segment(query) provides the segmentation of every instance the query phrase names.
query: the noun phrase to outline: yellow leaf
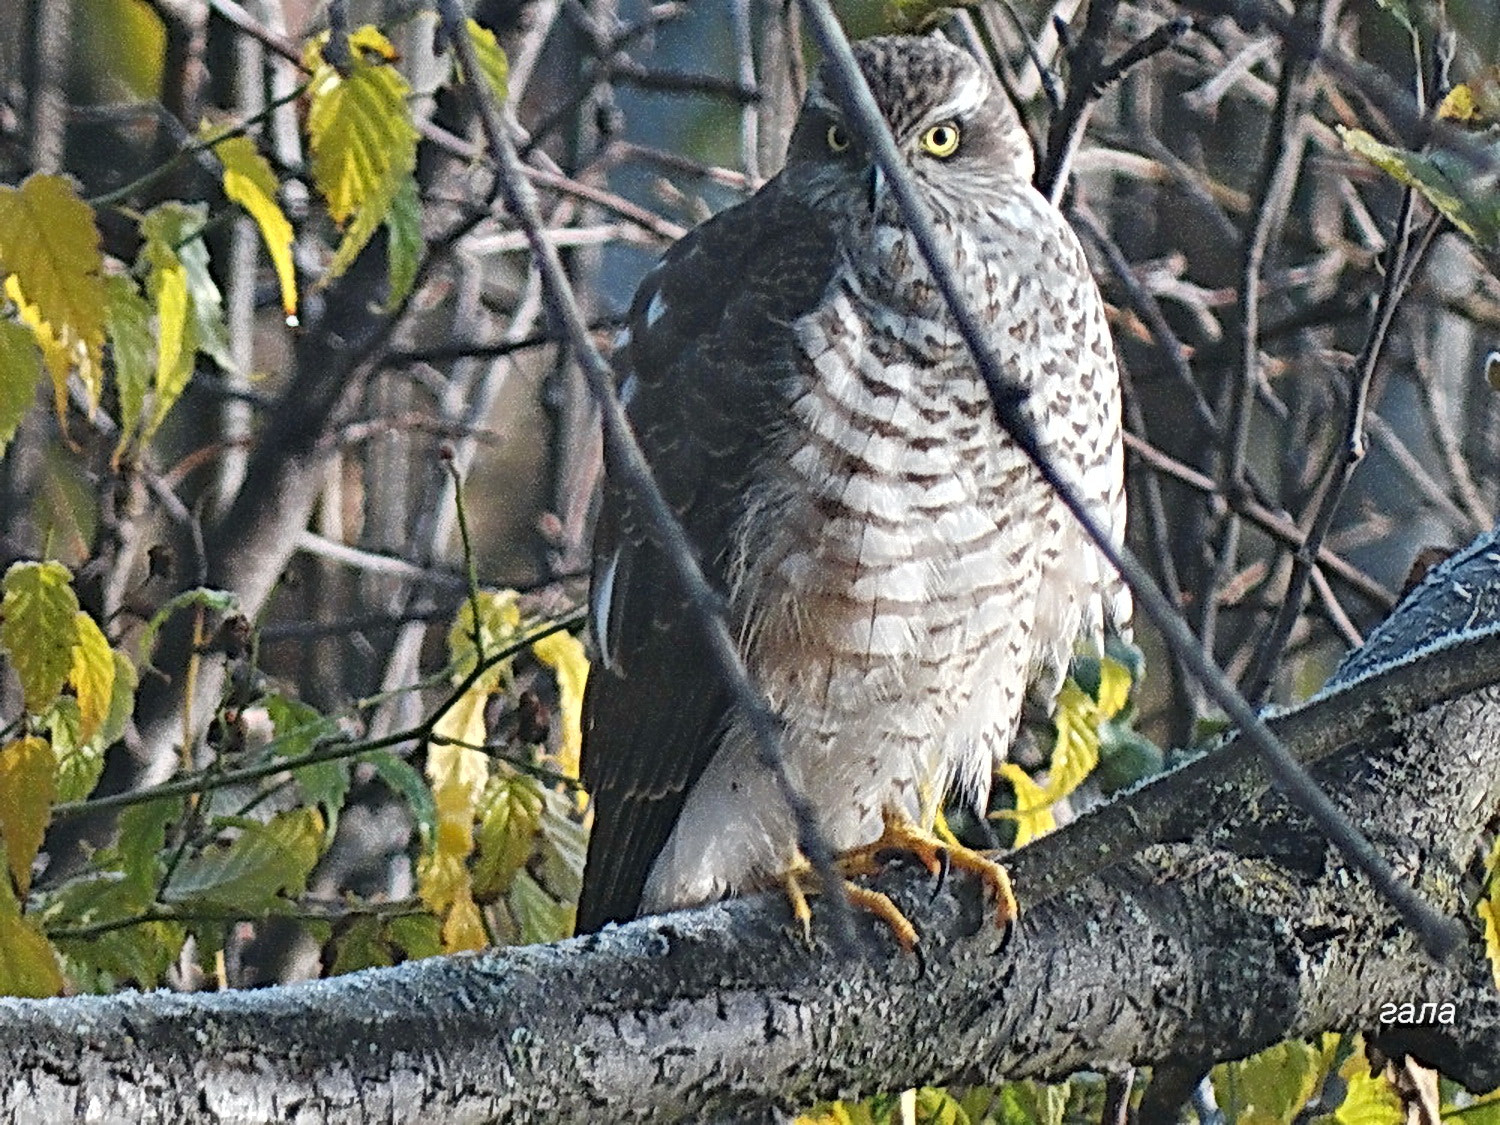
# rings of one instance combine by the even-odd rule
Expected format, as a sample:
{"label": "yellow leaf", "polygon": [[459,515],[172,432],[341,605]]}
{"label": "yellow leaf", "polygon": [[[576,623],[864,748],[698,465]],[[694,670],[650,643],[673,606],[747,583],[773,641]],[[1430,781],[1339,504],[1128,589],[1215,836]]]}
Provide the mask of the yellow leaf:
{"label": "yellow leaf", "polygon": [[581,721],[583,698],[589,667],[584,646],[577,638],[566,632],[556,632],[532,644],[532,652],[541,662],[554,670],[559,688],[559,703],[563,724],[562,743],[558,756],[561,771],[570,778],[578,778],[582,736]]}
{"label": "yellow leaf", "polygon": [[1347,1059],[1338,1071],[1345,1081],[1345,1097],[1331,1119],[1339,1125],[1402,1125],[1407,1119],[1402,1110],[1401,1101],[1391,1083],[1383,1073],[1372,1074],[1368,1058],[1362,1046]]}
{"label": "yellow leaf", "polygon": [[16,302],[22,320],[33,329],[50,372],[60,420],[66,417],[66,386],[69,373],[74,368],[88,391],[90,403],[96,405],[102,386],[102,355],[105,336],[105,298],[99,235],[91,208],[79,199],[70,182],[62,177],[35,173],[18,188],[0,186],[0,271],[7,273],[6,292]]}
{"label": "yellow leaf", "polygon": [[33,404],[42,372],[33,335],[21,326],[7,320],[0,320],[0,457],[15,433],[23,417]]}
{"label": "yellow leaf", "polygon": [[29,890],[32,864],[41,846],[55,794],[55,760],[50,745],[41,738],[27,737],[0,747],[0,839],[4,842],[12,879],[23,896]]}
{"label": "yellow leaf", "polygon": [[466,746],[475,747],[483,745],[486,739],[485,709],[491,689],[481,684],[471,688],[462,695],[439,716],[433,728],[435,742],[451,741]]}
{"label": "yellow leaf", "polygon": [[[186,273],[174,254],[163,253],[151,276],[150,288],[155,306],[158,328],[158,356],[153,388],[156,396],[156,404],[151,421],[146,426],[141,440],[150,440],[158,421],[189,380],[197,344],[192,334]],[[152,249],[161,250],[160,244],[152,244]]]}
{"label": "yellow leaf", "polygon": [[418,864],[418,890],[425,903],[443,922],[444,944],[447,951],[480,947],[485,943],[481,924],[477,942],[473,941],[478,917],[473,898],[471,878],[466,861],[473,849],[473,830],[477,806],[489,777],[489,761],[482,752],[458,747],[433,744],[428,749],[427,770],[437,814],[437,828],[432,841],[432,851]]}
{"label": "yellow leaf", "polygon": [[[1049,804],[1061,799],[1074,791],[1099,763],[1098,725],[1101,719],[1100,706],[1070,678],[1060,692],[1053,721],[1056,734],[1045,792]],[[1104,681],[1101,671],[1101,692]]]}
{"label": "yellow leaf", "polygon": [[307,126],[311,145],[313,178],[335,221],[341,225],[368,206],[388,207],[402,178],[414,170],[417,137],[407,100],[411,89],[403,77],[385,61],[394,57],[394,49],[379,31],[366,25],[348,37],[354,54],[346,75],[323,58],[326,33],[310,42],[303,61],[310,73]]}
{"label": "yellow leaf", "polygon": [[75,616],[77,640],[73,649],[69,681],[74,687],[80,713],[79,742],[87,742],[98,732],[109,712],[113,695],[116,667],[113,653],[107,639],[91,617],[81,610]]}
{"label": "yellow leaf", "polygon": [[[520,637],[522,620],[518,593],[513,590],[483,592],[463,603],[449,632],[447,645],[454,668],[453,682],[457,683],[467,676],[481,659],[489,659],[515,644]],[[509,674],[510,659],[496,663],[479,681],[492,688],[499,685]],[[478,627],[476,633],[476,606]]]}
{"label": "yellow leaf", "polygon": [[477,57],[478,65],[498,104],[504,105],[508,96],[508,60],[504,52],[499,46],[493,32],[479,24],[474,18],[466,20],[466,27]]}
{"label": "yellow leaf", "polygon": [[1128,701],[1132,682],[1130,669],[1123,663],[1106,655],[1100,661],[1100,681],[1098,695],[1098,708],[1102,718],[1112,718],[1124,709]]}
{"label": "yellow leaf", "polygon": [[350,224],[346,228],[321,284],[326,284],[344,274],[381,225],[401,221],[397,214],[397,202],[403,195],[403,186],[408,183],[414,184],[413,176],[407,175],[393,181],[383,181],[367,196]]}
{"label": "yellow leaf", "polygon": [[452,953],[482,949],[489,943],[481,915],[471,895],[466,893],[455,902],[442,922],[441,933],[444,951]]}
{"label": "yellow leaf", "polygon": [[18,903],[7,880],[0,880],[0,995],[40,998],[56,996],[63,990],[63,981],[56,953],[51,945],[31,920],[23,917]]}
{"label": "yellow leaf", "polygon": [[1012,785],[1016,800],[1016,809],[993,814],[1014,821],[1016,826],[1016,837],[1012,846],[1020,847],[1034,839],[1055,830],[1056,824],[1051,809],[1054,800],[1015,763],[1007,762],[998,767],[998,774]]}
{"label": "yellow leaf", "polygon": [[[487,660],[515,644],[521,633],[521,615],[516,591],[485,592],[463,603],[449,631],[448,640],[452,682],[458,684],[469,676],[481,660]],[[488,698],[510,678],[512,661],[506,658],[490,666],[451,707],[438,718],[433,731],[439,740],[450,739],[471,747],[482,745],[486,739],[484,711]],[[429,755],[429,773],[435,787],[440,778],[433,773],[433,758]],[[461,748],[433,746],[434,751],[453,752]],[[481,789],[487,774],[477,781]]]}
{"label": "yellow leaf", "polygon": [[[297,286],[292,254],[295,233],[277,200],[278,182],[270,165],[247,136],[234,135],[215,143],[212,149],[224,166],[223,185],[226,196],[243,207],[257,224],[278,277],[284,314],[294,316],[297,309]],[[200,131],[200,137],[212,134],[212,127],[205,125]]]}
{"label": "yellow leaf", "polygon": [[77,599],[70,585],[70,573],[58,563],[18,562],[10,567],[3,580],[4,598],[0,605],[0,643],[9,651],[11,663],[21,682],[26,709],[34,715],[45,711],[58,696],[72,666],[72,651],[77,641]]}
{"label": "yellow leaf", "polygon": [[1490,852],[1487,862],[1487,872],[1486,891],[1477,904],[1477,912],[1484,923],[1486,951],[1491,965],[1496,987],[1500,989],[1500,839],[1497,839]]}
{"label": "yellow leaf", "polygon": [[1500,120],[1500,67],[1491,66],[1487,68],[1468,81],[1454,87],[1441,102],[1438,113],[1439,117],[1460,122],[1477,128],[1489,126]]}

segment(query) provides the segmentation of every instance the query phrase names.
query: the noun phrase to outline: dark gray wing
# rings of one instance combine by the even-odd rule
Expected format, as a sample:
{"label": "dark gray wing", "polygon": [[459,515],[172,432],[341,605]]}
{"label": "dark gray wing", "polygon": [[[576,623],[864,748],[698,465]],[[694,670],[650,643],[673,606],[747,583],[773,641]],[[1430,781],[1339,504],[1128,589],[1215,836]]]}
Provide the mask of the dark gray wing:
{"label": "dark gray wing", "polygon": [[[824,225],[773,181],[751,199],[716,216],[677,243],[643,282],[632,305],[628,352],[628,413],[658,483],[679,517],[710,581],[723,590],[730,537],[760,456],[767,451],[796,362],[790,324],[820,301],[834,269],[836,248]],[[577,918],[579,933],[636,916],[649,870],[677,821],[686,795],[703,772],[725,727],[730,703],[678,584],[627,495],[607,479],[594,549],[594,630],[601,649],[591,671],[584,702],[583,780],[593,798],[594,819]]]}

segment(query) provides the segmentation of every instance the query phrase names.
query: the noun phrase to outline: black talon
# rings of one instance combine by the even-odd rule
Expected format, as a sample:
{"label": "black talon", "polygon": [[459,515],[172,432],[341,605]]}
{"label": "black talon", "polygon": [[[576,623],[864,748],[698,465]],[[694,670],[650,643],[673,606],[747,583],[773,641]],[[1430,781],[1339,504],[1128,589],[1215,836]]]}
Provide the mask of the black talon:
{"label": "black talon", "polygon": [[935,900],[944,888],[948,879],[951,869],[951,856],[949,848],[943,847],[936,850],[935,854],[939,862],[939,869],[936,875],[931,899]]}

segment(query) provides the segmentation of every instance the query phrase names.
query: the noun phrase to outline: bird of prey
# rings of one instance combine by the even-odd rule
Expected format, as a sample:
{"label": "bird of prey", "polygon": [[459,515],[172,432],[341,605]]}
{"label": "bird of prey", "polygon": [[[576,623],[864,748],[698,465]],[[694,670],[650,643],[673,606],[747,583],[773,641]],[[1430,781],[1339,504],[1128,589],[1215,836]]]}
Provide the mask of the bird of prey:
{"label": "bird of prey", "polygon": [[[1099,551],[996,420],[985,386],[881,173],[819,73],[809,90],[780,175],[678,241],[640,284],[620,352],[628,414],[659,485],[728,606],[730,624],[748,668],[784,724],[784,766],[834,851],[868,854],[878,840],[922,850],[946,794],[986,807],[993,772],[1015,737],[1027,694],[1053,701],[1078,638],[1127,624],[1130,598]],[[577,931],[776,885],[800,863],[794,817],[714,669],[697,623],[629,494],[607,480],[593,556],[592,621],[598,654],[586,691],[583,777],[595,807]],[[950,260],[1050,456],[1077,484],[1101,522],[1120,538],[1125,518],[1118,370],[1100,295],[1072,228],[1033,187],[1034,152],[1013,108],[977,60],[940,37],[881,37],[856,44],[855,55],[928,207]]]}

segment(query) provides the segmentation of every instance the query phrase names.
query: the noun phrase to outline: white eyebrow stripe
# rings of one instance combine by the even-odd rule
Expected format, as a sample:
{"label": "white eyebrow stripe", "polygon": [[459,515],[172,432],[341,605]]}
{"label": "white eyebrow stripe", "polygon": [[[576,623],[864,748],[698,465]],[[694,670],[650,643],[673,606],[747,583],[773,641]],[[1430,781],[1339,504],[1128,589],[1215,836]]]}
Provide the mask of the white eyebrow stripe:
{"label": "white eyebrow stripe", "polygon": [[927,120],[940,121],[950,118],[962,119],[974,113],[989,95],[988,84],[982,72],[976,68],[968,72],[952,98],[933,109],[927,116]]}

